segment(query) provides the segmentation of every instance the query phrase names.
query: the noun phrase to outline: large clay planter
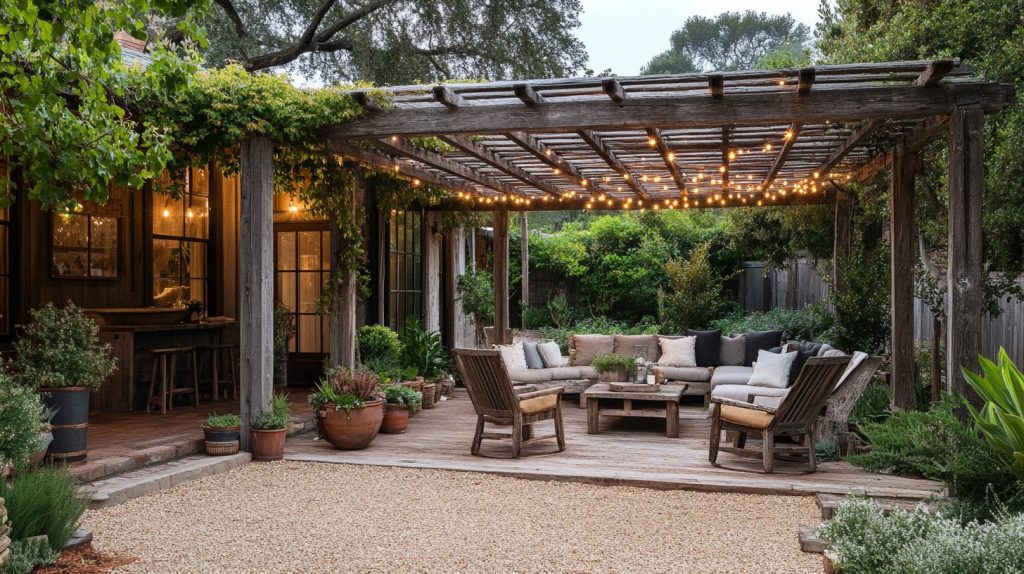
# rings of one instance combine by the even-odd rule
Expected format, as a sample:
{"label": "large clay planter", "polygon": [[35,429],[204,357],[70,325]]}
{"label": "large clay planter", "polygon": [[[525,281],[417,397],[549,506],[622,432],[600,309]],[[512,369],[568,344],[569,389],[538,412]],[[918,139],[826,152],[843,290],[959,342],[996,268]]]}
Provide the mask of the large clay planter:
{"label": "large clay planter", "polygon": [[409,422],[410,410],[406,405],[395,403],[385,403],[383,421],[381,427],[381,432],[388,434],[401,434],[406,432]]}
{"label": "large clay planter", "polygon": [[56,410],[51,426],[53,437],[47,456],[49,460],[58,463],[72,463],[85,462],[87,458],[87,438],[90,391],[89,387],[40,387],[39,392],[44,394],[44,403],[47,408]]}
{"label": "large clay planter", "polygon": [[324,438],[338,449],[347,450],[354,450],[366,448],[373,440],[379,431],[384,417],[384,400],[374,400],[366,402],[365,407],[361,409],[357,408],[349,410],[337,409],[333,403],[327,403],[322,406],[317,414],[324,432]]}
{"label": "large clay planter", "polygon": [[250,446],[252,453],[252,460],[261,462],[282,460],[284,452],[285,442],[287,435],[287,429],[265,430],[261,430],[251,429],[251,437]]}

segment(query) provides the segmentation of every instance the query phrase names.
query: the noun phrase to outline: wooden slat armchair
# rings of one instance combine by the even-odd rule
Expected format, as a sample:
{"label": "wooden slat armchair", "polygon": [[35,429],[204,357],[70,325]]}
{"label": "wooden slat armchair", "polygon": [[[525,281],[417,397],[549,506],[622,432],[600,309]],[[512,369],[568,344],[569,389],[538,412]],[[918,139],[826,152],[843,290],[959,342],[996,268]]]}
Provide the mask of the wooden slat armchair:
{"label": "wooden slat armchair", "polygon": [[[808,359],[790,391],[777,408],[757,405],[720,397],[711,397],[714,407],[709,445],[709,461],[716,465],[719,450],[746,456],[762,456],[765,473],[772,473],[774,454],[781,452],[806,452],[811,472],[816,472],[815,439],[819,417],[833,388],[847,367],[850,356]],[[762,440],[761,453],[744,449],[747,433],[760,433]],[[802,436],[804,440],[801,445],[777,447],[774,439],[778,436]],[[736,431],[733,447],[720,447],[722,430]]]}
{"label": "wooden slat armchair", "polygon": [[[519,458],[522,446],[552,438],[557,439],[558,453],[565,449],[564,431],[560,399],[564,389],[560,387],[519,394],[514,389],[499,351],[480,349],[453,349],[455,363],[476,411],[478,419],[471,449],[472,455],[479,455],[482,439],[512,439],[512,458]],[[533,423],[554,419],[555,434],[534,436],[532,430]],[[502,426],[512,426],[511,434],[484,431],[485,423]]]}

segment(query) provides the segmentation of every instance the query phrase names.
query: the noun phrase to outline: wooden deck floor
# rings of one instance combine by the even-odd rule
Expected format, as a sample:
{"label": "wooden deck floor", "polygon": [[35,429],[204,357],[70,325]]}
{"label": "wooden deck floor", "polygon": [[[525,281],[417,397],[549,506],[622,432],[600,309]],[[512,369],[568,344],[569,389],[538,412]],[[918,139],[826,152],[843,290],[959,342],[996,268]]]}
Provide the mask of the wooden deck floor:
{"label": "wooden deck floor", "polygon": [[[601,433],[588,436],[586,428],[586,411],[576,408],[574,397],[563,402],[567,448],[563,453],[554,453],[554,440],[524,449],[527,456],[514,460],[471,456],[469,450],[476,418],[467,395],[459,388],[453,398],[413,417],[406,435],[381,435],[363,451],[340,451],[310,434],[289,438],[286,455],[289,460],[457,470],[498,474],[523,478],[723,492],[805,495],[820,493],[843,494],[862,491],[870,495],[921,499],[943,491],[941,483],[866,472],[843,462],[821,463],[816,474],[805,473],[806,464],[776,461],[774,475],[760,472],[760,461],[725,453],[719,455],[720,468],[710,464],[707,458],[710,421],[704,409],[693,405],[680,408],[680,438],[666,438],[663,420],[601,418]],[[484,441],[482,453],[499,452],[510,447],[509,441]]]}

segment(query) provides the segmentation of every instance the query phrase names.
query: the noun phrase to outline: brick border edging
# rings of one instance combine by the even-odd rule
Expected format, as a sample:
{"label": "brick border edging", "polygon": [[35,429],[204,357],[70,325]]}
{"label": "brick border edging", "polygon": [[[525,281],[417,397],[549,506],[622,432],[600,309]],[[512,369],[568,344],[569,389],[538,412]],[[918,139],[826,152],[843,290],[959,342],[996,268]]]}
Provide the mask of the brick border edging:
{"label": "brick border edging", "polygon": [[77,484],[82,484],[96,481],[114,475],[139,469],[148,466],[203,452],[204,448],[204,439],[200,437],[128,452],[123,456],[113,456],[69,467],[70,471],[74,477]]}

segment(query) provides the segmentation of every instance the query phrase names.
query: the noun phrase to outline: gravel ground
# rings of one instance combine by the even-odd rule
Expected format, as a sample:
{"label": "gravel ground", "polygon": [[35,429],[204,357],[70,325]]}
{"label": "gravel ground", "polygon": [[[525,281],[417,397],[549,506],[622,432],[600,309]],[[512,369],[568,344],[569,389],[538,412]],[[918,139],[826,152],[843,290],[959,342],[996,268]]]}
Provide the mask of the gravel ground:
{"label": "gravel ground", "polygon": [[252,464],[109,508],[87,512],[83,525],[93,529],[98,549],[141,559],[116,572],[274,573],[279,572],[472,572],[489,573],[524,572],[821,573],[821,556],[801,553],[796,529],[820,518],[812,498],[705,493],[520,480],[486,474],[297,462]]}

